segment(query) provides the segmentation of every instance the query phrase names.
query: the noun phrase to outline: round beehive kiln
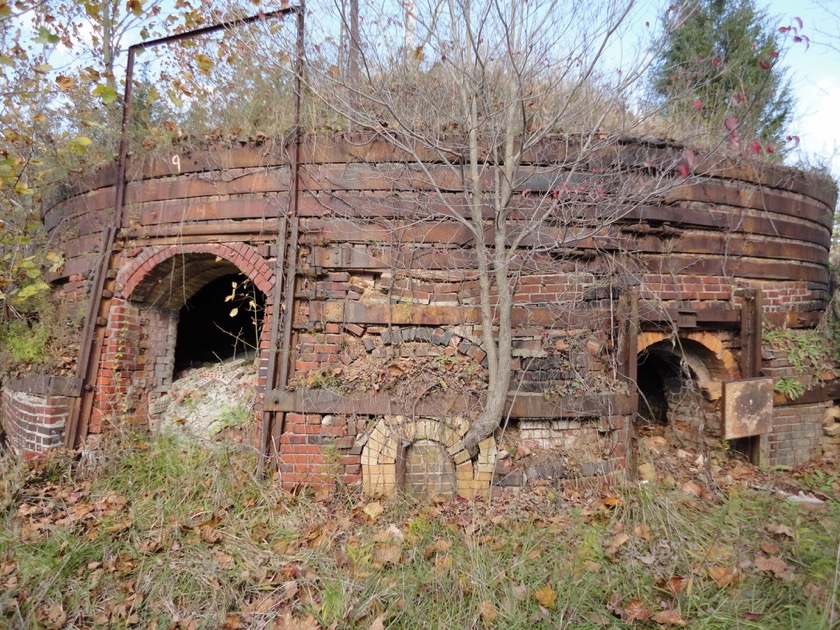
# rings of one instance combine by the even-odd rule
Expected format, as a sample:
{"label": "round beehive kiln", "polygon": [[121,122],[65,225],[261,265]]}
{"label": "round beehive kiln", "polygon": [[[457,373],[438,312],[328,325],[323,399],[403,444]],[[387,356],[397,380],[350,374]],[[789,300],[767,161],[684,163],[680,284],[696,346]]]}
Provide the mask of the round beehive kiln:
{"label": "round beehive kiln", "polygon": [[[686,179],[674,167],[682,151],[670,145],[628,140],[602,153],[583,179],[559,178],[569,146],[557,138],[530,152],[522,166],[510,225],[552,202],[562,209],[522,242],[522,264],[509,274],[514,289],[512,374],[507,433],[496,437],[545,455],[524,472],[497,458],[497,439],[487,439],[472,459],[460,442],[485,397],[486,348],[482,347],[476,255],[468,230],[448,212],[464,192],[455,167],[433,160],[417,163],[373,135],[305,138],[295,170],[288,147],[267,144],[214,147],[130,163],[122,222],[102,280],[103,301],[90,342],[92,370],[79,374],[79,390],[58,392],[62,405],[78,408],[77,437],[104,431],[109,422],[154,423],[159,401],[184,365],[230,354],[230,345],[201,323],[229,320],[231,287],[245,288],[259,298],[249,315],[247,343],[259,348],[258,415],[252,441],[269,447],[285,484],[361,481],[368,492],[388,492],[400,486],[420,492],[484,493],[494,483],[516,485],[534,476],[607,473],[625,467],[634,417],[666,428],[688,445],[727,438],[754,457],[776,464],[793,464],[815,456],[824,446],[820,422],[834,395],[832,386],[755,411],[758,424],[737,434],[738,410],[723,400],[726,387],[749,386],[748,377],[787,375],[791,367],[778,357],[762,357],[761,325],[815,328],[827,304],[834,186],[820,178],[777,165],[724,161]],[[67,259],[53,281],[57,291],[80,303],[88,294],[106,228],[113,223],[115,172],[107,168],[67,185],[42,213],[48,231]],[[5,391],[7,419],[23,393]]]}

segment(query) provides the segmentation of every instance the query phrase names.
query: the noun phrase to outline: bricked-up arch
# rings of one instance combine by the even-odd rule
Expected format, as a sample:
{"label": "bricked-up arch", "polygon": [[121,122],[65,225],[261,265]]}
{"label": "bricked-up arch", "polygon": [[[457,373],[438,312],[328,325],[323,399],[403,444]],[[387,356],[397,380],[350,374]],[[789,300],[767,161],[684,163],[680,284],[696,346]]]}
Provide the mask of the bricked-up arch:
{"label": "bricked-up arch", "polygon": [[[365,493],[372,495],[389,495],[400,490],[430,489],[432,493],[453,488],[456,494],[466,497],[485,496],[489,493],[496,456],[495,440],[491,437],[480,444],[478,458],[472,462],[461,440],[469,425],[464,418],[409,418],[402,416],[385,416],[376,423],[368,434],[361,460],[362,480]],[[418,449],[423,449],[432,461],[423,462],[421,458],[416,457]],[[454,479],[449,473],[454,468]]]}

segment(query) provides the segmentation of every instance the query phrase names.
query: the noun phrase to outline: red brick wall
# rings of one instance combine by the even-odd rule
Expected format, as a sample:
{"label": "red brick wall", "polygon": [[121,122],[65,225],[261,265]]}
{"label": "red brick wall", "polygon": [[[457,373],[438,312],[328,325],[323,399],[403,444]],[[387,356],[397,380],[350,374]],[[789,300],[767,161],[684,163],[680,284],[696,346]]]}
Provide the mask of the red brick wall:
{"label": "red brick wall", "polygon": [[14,452],[25,457],[31,457],[42,454],[63,444],[64,432],[73,399],[67,396],[34,394],[13,390],[5,385],[2,390],[2,406],[0,406],[0,419],[5,430],[8,443]]}
{"label": "red brick wall", "polygon": [[829,402],[819,402],[811,404],[778,406],[773,409],[773,432],[768,436],[769,446],[769,464],[792,466],[798,465],[820,456],[822,452],[822,420]]}
{"label": "red brick wall", "polygon": [[296,413],[287,413],[285,420],[285,430],[279,441],[278,467],[284,486],[332,484],[337,480],[348,484],[361,482],[361,445],[356,445],[356,433],[364,430],[366,422],[357,418],[351,420],[344,416]]}

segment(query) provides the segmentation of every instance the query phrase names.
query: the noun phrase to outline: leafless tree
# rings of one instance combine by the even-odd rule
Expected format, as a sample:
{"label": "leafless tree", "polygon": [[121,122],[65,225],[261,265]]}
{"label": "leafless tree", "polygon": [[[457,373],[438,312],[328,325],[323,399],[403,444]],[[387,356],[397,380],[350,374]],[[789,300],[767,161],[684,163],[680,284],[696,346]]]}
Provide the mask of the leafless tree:
{"label": "leafless tree", "polygon": [[[463,439],[470,453],[500,425],[511,388],[513,327],[512,318],[517,282],[522,271],[558,258],[578,241],[604,234],[635,205],[648,202],[673,184],[674,162],[649,165],[657,177],[636,178],[631,171],[640,167],[638,156],[629,157],[621,150],[626,136],[643,133],[651,116],[635,98],[657,44],[652,40],[629,52],[625,32],[642,17],[636,0],[603,0],[599,2],[540,0],[429,0],[402,5],[368,3],[361,7],[359,25],[343,24],[344,32],[358,32],[358,72],[344,73],[331,62],[338,55],[321,42],[309,52],[308,85],[327,107],[345,117],[349,127],[373,131],[407,157],[407,167],[430,203],[416,207],[417,218],[455,222],[469,232],[478,282],[481,343],[487,354],[489,382],[483,410]],[[327,30],[330,19],[342,20],[346,13],[341,9],[326,19],[319,13],[309,14]],[[452,194],[451,182],[459,182],[457,194]]]}

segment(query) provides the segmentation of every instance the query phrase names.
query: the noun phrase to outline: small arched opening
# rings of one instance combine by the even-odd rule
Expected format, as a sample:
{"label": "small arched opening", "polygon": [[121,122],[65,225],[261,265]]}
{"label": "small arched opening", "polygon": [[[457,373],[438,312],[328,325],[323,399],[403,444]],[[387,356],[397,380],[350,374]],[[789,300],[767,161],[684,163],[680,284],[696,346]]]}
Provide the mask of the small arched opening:
{"label": "small arched opening", "polygon": [[721,381],[727,374],[721,361],[713,352],[697,341],[685,339],[659,341],[642,349],[637,356],[637,380],[639,395],[639,410],[640,432],[655,432],[662,431],[675,438],[680,445],[700,446],[706,437],[719,438],[721,434],[719,403],[721,391]]}

